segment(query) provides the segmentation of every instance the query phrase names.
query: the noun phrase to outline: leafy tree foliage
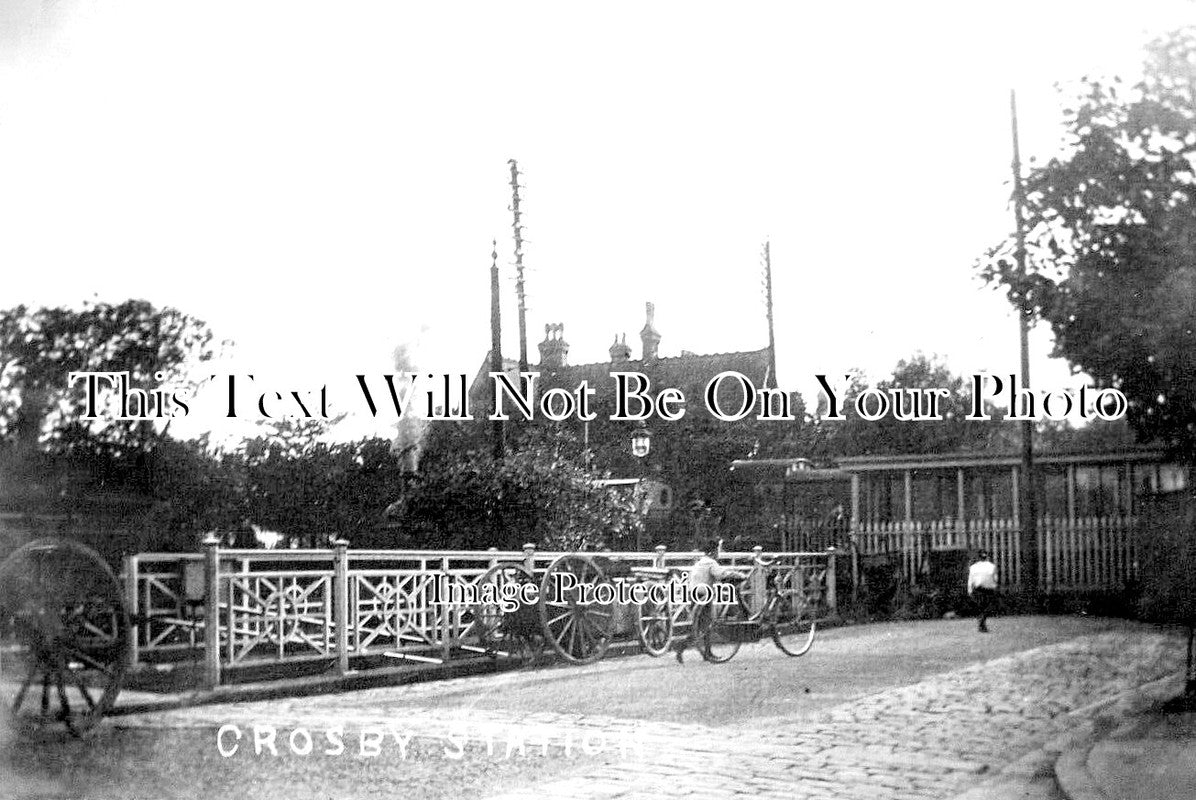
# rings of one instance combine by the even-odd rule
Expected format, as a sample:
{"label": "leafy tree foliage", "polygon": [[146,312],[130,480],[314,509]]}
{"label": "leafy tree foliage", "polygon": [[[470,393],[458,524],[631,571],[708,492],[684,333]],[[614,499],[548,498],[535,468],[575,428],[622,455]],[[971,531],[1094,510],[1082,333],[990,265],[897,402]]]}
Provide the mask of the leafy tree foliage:
{"label": "leafy tree foliage", "polygon": [[[917,353],[910,358],[899,361],[891,375],[873,386],[890,398],[890,412],[880,419],[868,420],[860,417],[854,399],[869,385],[859,371],[852,372],[843,397],[850,399],[841,410],[846,419],[840,421],[820,420],[810,434],[811,454],[817,460],[831,460],[843,456],[898,454],[922,454],[1003,449],[1017,447],[1017,428],[1000,420],[1000,415],[988,404],[992,421],[966,420],[971,410],[970,388],[963,377],[953,373],[938,357]],[[944,389],[948,393],[937,401],[937,409],[942,420],[898,420],[898,413],[909,415],[915,411],[915,400],[923,389]],[[919,399],[920,412],[926,414],[930,408]],[[900,400],[894,399],[892,392],[900,392]]]}
{"label": "leafy tree foliage", "polygon": [[[1026,182],[1027,275],[1015,267],[1016,237],[1011,237],[988,253],[980,267],[990,280],[1009,289],[1010,300],[1025,313],[1048,321],[1056,337],[1056,352],[1101,384],[1120,388],[1129,399],[1128,421],[1141,440],[1162,442],[1196,465],[1196,26],[1173,32],[1149,44],[1142,78],[1130,86],[1117,79],[1084,78],[1074,107],[1066,112],[1066,153],[1031,171]],[[1196,620],[1192,602],[1191,543],[1192,495],[1168,504],[1159,520],[1143,532],[1142,555],[1146,605],[1153,614],[1188,623],[1190,655]],[[1188,702],[1196,706],[1196,680],[1189,660]]]}
{"label": "leafy tree foliage", "polygon": [[148,492],[153,501],[143,523],[148,535],[139,544],[139,549],[165,551],[196,549],[207,532],[217,531],[227,534],[228,539],[241,546],[256,546],[247,526],[246,477],[241,454],[214,450],[206,437],[184,442],[165,437],[149,456]]}
{"label": "leafy tree foliage", "polygon": [[376,542],[387,506],[403,483],[403,466],[388,440],[375,438],[346,443],[322,439],[330,423],[319,420],[283,420],[268,425],[262,434],[245,443],[238,460],[244,483],[244,522],[282,533],[291,542],[313,547],[326,547],[331,539],[346,538],[355,546]]}
{"label": "leafy tree foliage", "polygon": [[598,476],[569,454],[567,444],[547,442],[532,427],[513,437],[518,449],[510,448],[502,459],[495,460],[479,435],[482,425],[458,426],[432,426],[439,434],[427,445],[417,473],[409,474],[391,511],[397,531],[388,546],[418,547],[519,549],[527,541],[553,549],[579,550],[624,545],[639,525],[632,497],[595,485]]}
{"label": "leafy tree foliage", "polygon": [[1074,106],[1066,112],[1066,153],[1031,171],[1026,181],[1025,225],[1029,273],[1022,276],[1016,265],[1016,237],[1012,236],[989,252],[979,266],[989,280],[1008,289],[1011,302],[1026,314],[1048,321],[1056,337],[1056,353],[1101,384],[1120,388],[1129,398],[1129,422],[1142,439],[1165,442],[1192,460],[1196,443],[1196,104],[1196,28],[1181,29],[1150,44],[1142,78],[1130,86],[1117,79],[1084,78]]}
{"label": "leafy tree foliage", "polygon": [[152,469],[150,488],[154,502],[146,523],[155,531],[152,548],[192,550],[206,532],[218,532],[229,546],[260,547],[253,528],[281,533],[281,546],[327,547],[332,539],[346,538],[355,546],[388,546],[379,532],[385,524],[385,509],[403,483],[402,465],[388,440],[374,438],[351,442],[331,442],[323,439],[328,423],[316,420],[283,420],[264,424],[261,433],[232,450],[212,449],[205,439],[187,442],[165,439],[149,456]]}
{"label": "leafy tree foliage", "polygon": [[193,387],[196,377],[191,370],[213,356],[212,334],[204,322],[170,307],[160,309],[143,300],[129,300],[119,304],[87,303],[81,309],[16,307],[0,313],[0,433],[27,443],[39,440],[52,449],[66,449],[103,442],[144,450],[160,431],[148,422],[80,419],[86,389],[81,381],[69,386],[68,376],[71,371],[128,372],[132,386],[143,388],[169,384],[181,388]]}

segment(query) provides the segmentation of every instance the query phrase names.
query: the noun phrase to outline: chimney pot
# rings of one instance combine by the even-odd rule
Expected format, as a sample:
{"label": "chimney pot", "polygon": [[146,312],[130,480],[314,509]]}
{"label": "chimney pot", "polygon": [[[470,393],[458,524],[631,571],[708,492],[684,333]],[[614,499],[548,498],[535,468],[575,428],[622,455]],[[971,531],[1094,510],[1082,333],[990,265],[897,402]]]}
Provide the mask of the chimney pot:
{"label": "chimney pot", "polygon": [[563,336],[563,323],[545,324],[545,340],[537,345],[540,352],[540,366],[547,370],[558,370],[567,366],[568,345]]}

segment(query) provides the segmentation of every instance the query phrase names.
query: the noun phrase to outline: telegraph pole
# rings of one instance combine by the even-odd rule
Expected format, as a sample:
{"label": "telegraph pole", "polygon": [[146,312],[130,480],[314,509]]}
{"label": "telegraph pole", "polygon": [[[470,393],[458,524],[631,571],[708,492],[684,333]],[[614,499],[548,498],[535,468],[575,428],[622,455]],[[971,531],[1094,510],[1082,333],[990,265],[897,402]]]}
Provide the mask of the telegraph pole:
{"label": "telegraph pole", "polygon": [[768,332],[769,374],[766,384],[766,388],[773,388],[778,387],[775,346],[772,278],[770,252],[770,242],[766,240],[763,250],[763,263],[764,275],[763,279]]}
{"label": "telegraph pole", "polygon": [[[500,306],[499,273],[497,262],[497,249],[496,240],[492,240],[492,265],[490,271],[491,303],[491,337],[490,372],[495,373],[503,373],[503,361],[501,353],[501,313]],[[502,420],[494,419],[492,423],[492,447],[495,460],[501,460],[505,454],[504,429]],[[492,394],[497,394],[497,386],[492,377],[491,382]]]}
{"label": "telegraph pole", "polygon": [[513,226],[515,250],[516,286],[518,301],[518,321],[520,346],[519,367],[521,373],[529,372],[526,324],[526,312],[524,270],[522,258],[522,232],[519,187],[519,174],[516,160],[512,158],[509,162],[511,177]]}
{"label": "telegraph pole", "polygon": [[[1022,457],[1019,490],[1020,495],[1022,582],[1023,591],[1033,597],[1037,594],[1038,585],[1037,506],[1035,493],[1033,445],[1034,423],[1030,418],[1021,422]],[[1013,199],[1015,222],[1017,267],[1025,287],[1028,271],[1023,212],[1025,203],[1025,194],[1022,180],[1017,115],[1016,92],[1011,89],[1010,97],[1012,141]],[[1030,386],[1029,336],[1030,320],[1030,309],[1023,289],[1018,298],[1021,386],[1028,390]]]}

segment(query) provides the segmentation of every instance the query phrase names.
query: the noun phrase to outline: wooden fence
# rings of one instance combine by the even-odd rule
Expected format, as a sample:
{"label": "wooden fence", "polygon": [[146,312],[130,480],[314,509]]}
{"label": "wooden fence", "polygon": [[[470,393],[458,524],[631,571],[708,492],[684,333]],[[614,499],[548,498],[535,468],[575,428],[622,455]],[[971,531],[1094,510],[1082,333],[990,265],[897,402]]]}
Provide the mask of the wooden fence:
{"label": "wooden fence", "polygon": [[[1039,567],[1038,588],[1046,592],[1120,591],[1137,578],[1136,519],[1132,517],[1090,517],[1070,519],[1046,516],[1040,519],[1036,531]],[[862,523],[853,527],[852,538],[861,556],[887,555],[900,562],[902,575],[912,586],[927,580],[931,567],[931,552],[988,550],[996,564],[1001,586],[1021,587],[1021,527],[1011,518],[961,524],[954,521]]]}

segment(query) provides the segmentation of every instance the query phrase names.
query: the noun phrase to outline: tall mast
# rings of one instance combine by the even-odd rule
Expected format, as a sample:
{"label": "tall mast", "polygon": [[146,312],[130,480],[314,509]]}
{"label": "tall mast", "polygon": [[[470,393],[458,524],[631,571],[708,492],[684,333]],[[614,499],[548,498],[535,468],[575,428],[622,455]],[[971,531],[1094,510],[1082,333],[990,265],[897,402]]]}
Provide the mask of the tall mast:
{"label": "tall mast", "polygon": [[766,383],[766,388],[774,388],[778,386],[775,347],[772,279],[770,250],[770,242],[766,240],[763,249],[763,285],[765,300],[768,335],[769,374]]}
{"label": "tall mast", "polygon": [[519,367],[521,373],[529,371],[526,324],[526,302],[522,246],[522,232],[519,189],[519,174],[516,159],[509,160],[511,176],[513,228],[515,248],[516,286],[518,301],[518,321],[520,346]]}
{"label": "tall mast", "polygon": [[[501,353],[501,320],[499,278],[499,271],[497,263],[497,249],[496,240],[492,240],[492,265],[490,271],[491,309],[491,338],[490,371],[496,373],[503,373],[503,361]],[[495,460],[501,460],[504,456],[505,450],[503,422],[495,418],[492,422],[492,447]],[[491,386],[494,393],[498,391],[496,382],[491,377]],[[493,402],[492,409],[497,405]]]}
{"label": "tall mast", "polygon": [[[1036,530],[1037,506],[1034,489],[1034,471],[1033,448],[1034,421],[1028,418],[1022,422],[1022,461],[1019,487],[1020,495],[1022,578],[1023,591],[1035,595],[1038,584],[1038,554]],[[1022,180],[1017,115],[1016,93],[1011,89],[1010,97],[1012,142],[1013,202],[1015,219],[1017,268],[1024,283],[1028,277],[1024,218],[1025,192]],[[1030,383],[1030,370],[1028,338],[1030,325],[1029,316],[1030,310],[1023,290],[1018,299],[1021,386],[1028,391]]]}

